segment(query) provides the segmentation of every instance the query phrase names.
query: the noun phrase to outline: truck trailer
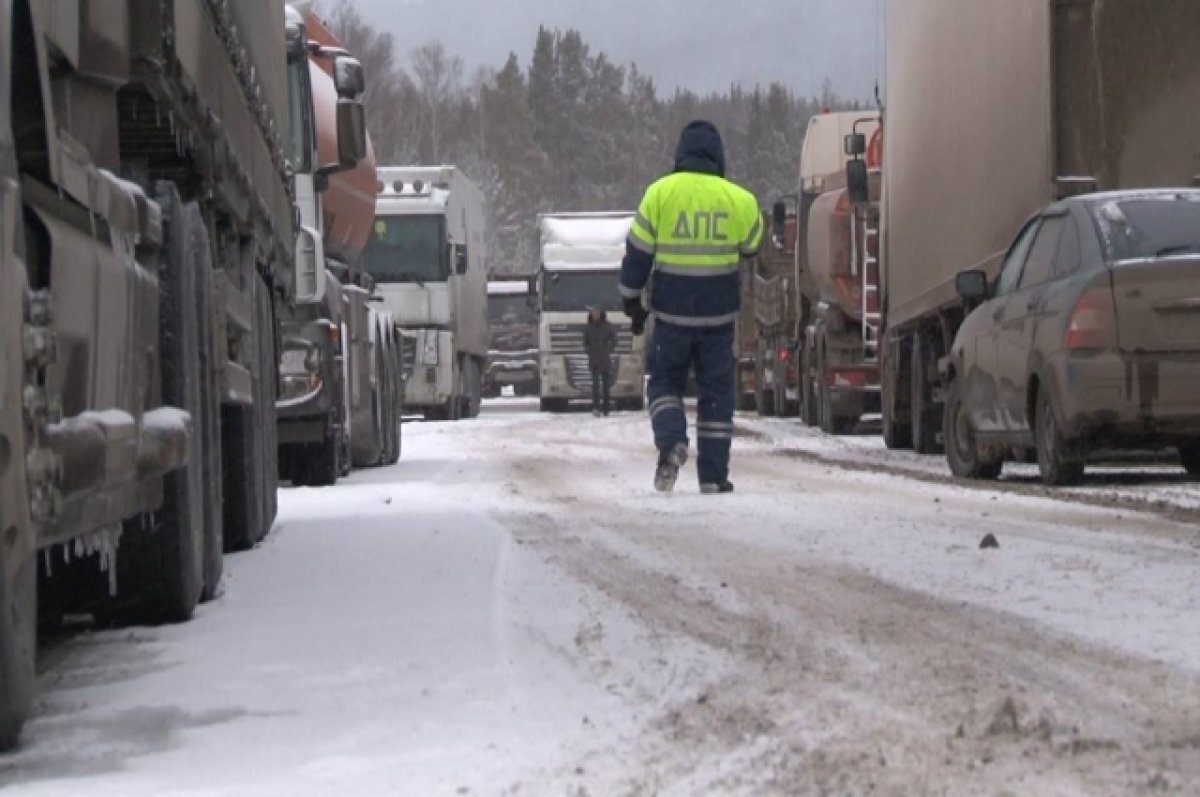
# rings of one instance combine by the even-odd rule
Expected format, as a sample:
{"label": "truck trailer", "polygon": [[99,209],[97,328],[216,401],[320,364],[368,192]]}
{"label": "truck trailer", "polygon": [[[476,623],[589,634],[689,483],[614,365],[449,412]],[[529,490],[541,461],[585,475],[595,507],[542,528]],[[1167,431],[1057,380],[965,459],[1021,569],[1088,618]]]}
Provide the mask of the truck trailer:
{"label": "truck trailer", "polygon": [[483,193],[454,166],[424,167],[387,166],[377,169],[377,210],[362,265],[376,285],[385,307],[398,322],[404,334],[415,341],[415,360],[412,374],[405,383],[403,401],[406,409],[423,412],[428,420],[455,420],[479,415],[488,345],[486,243]]}
{"label": "truck trailer", "polygon": [[[318,241],[299,224],[293,179],[288,70],[306,56],[289,48],[282,0],[232,4],[215,0],[117,0],[101,3],[0,0],[0,353],[0,529],[0,748],[13,745],[32,703],[38,608],[55,613],[78,609],[157,622],[186,620],[200,599],[214,597],[221,576],[222,550],[249,548],[266,534],[274,519],[276,495],[277,323],[321,296]],[[347,96],[343,127],[351,139],[362,118],[361,103]]]}
{"label": "truck trailer", "polygon": [[1124,188],[1194,186],[1200,178],[1200,58],[1194,39],[1200,27],[1200,5],[1192,0],[1079,0],[1070,3],[1047,0],[960,0],[948,14],[942,0],[889,0],[887,8],[887,68],[884,148],[883,245],[884,342],[882,380],[884,437],[888,445],[930,453],[941,448],[943,390],[937,368],[964,318],[964,307],[954,291],[957,272],[981,268],[993,280],[1013,236],[1029,216],[1049,202],[1074,194]]}
{"label": "truck trailer", "polygon": [[539,321],[540,403],[542,411],[564,411],[572,399],[591,399],[591,373],[583,342],[589,308],[604,310],[617,332],[617,345],[613,356],[611,398],[618,409],[644,409],[645,336],[634,337],[629,320],[621,314],[622,302],[618,288],[621,264],[634,214],[629,212],[543,214],[539,218],[541,262],[538,281]]}

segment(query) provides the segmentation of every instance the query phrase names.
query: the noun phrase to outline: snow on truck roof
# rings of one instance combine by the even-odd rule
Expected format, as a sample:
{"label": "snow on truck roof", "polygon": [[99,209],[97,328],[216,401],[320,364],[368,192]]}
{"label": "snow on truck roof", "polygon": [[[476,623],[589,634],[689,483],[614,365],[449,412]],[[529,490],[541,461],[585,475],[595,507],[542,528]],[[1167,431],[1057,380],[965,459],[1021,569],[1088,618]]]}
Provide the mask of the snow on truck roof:
{"label": "snow on truck roof", "polygon": [[593,213],[576,213],[544,214],[539,217],[542,245],[542,264],[545,269],[553,271],[589,271],[618,269],[625,252],[625,243],[632,225],[633,212],[597,212]]}

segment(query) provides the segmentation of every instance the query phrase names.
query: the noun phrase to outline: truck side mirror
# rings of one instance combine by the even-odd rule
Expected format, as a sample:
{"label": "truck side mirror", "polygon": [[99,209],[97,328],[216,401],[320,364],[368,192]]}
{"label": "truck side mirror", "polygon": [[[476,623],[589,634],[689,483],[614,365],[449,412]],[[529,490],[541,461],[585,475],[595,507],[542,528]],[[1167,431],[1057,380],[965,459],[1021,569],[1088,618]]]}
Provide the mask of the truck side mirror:
{"label": "truck side mirror", "polygon": [[338,100],[337,109],[338,153],[340,165],[347,169],[355,167],[366,155],[366,130],[365,109],[361,101],[343,98]]}
{"label": "truck side mirror", "polygon": [[352,99],[357,99],[366,91],[365,74],[361,63],[355,58],[343,55],[336,58],[334,62],[334,83],[339,98]]}
{"label": "truck side mirror", "polygon": [[865,134],[859,133],[854,133],[844,137],[844,150],[847,157],[855,159],[861,158],[867,152],[867,143]]}
{"label": "truck side mirror", "polygon": [[856,205],[863,205],[869,203],[869,180],[867,163],[862,160],[857,159],[846,162],[846,182],[848,195],[851,202]]}
{"label": "truck side mirror", "polygon": [[989,291],[988,280],[985,272],[980,270],[968,270],[957,273],[955,282],[957,295],[963,300],[969,302],[977,302],[987,300]]}
{"label": "truck side mirror", "polygon": [[466,246],[458,246],[455,250],[455,262],[454,266],[456,275],[463,275],[467,272],[468,266],[468,251]]}

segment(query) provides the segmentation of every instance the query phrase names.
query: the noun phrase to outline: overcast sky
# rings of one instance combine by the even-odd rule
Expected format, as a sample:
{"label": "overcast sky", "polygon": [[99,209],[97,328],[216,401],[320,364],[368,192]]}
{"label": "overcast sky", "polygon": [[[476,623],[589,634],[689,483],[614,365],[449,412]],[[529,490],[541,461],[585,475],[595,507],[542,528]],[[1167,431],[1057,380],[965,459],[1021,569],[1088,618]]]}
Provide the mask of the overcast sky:
{"label": "overcast sky", "polygon": [[882,62],[878,18],[881,0],[598,0],[352,0],[367,21],[394,34],[405,65],[409,51],[436,38],[466,62],[468,76],[478,66],[500,67],[511,50],[527,67],[539,23],[557,28],[576,27],[592,47],[605,51],[617,64],[633,61],[656,79],[663,94],[679,86],[700,93],[723,90],[736,81],[746,86],[778,80],[806,95],[818,93],[827,77],[841,96],[869,99]]}

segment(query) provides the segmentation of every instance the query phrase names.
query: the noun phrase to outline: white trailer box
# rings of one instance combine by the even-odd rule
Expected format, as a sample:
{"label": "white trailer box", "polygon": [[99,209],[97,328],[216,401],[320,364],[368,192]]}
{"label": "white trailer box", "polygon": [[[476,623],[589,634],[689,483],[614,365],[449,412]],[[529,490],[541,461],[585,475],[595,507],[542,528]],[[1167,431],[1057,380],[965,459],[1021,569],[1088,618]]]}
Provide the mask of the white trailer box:
{"label": "white trailer box", "polygon": [[362,259],[362,267],[373,277],[386,307],[416,343],[414,370],[405,385],[405,407],[423,412],[430,419],[472,417],[479,412],[482,376],[488,351],[487,284],[484,202],[482,193],[454,166],[432,167],[379,167],[376,217],[372,235]]}
{"label": "white trailer box", "polygon": [[616,330],[618,343],[614,357],[611,395],[618,408],[640,409],[644,406],[645,338],[633,336],[629,320],[621,313],[622,301],[619,292],[619,272],[634,214],[627,212],[545,214],[538,217],[541,240],[541,265],[538,294],[541,312],[539,326],[541,405],[543,410],[562,410],[573,399],[590,399],[592,378],[582,340],[590,307],[604,309]]}

